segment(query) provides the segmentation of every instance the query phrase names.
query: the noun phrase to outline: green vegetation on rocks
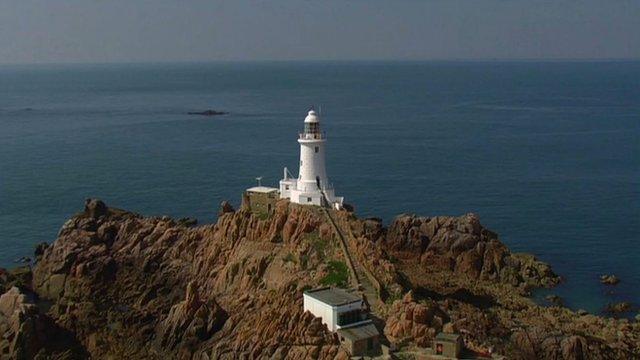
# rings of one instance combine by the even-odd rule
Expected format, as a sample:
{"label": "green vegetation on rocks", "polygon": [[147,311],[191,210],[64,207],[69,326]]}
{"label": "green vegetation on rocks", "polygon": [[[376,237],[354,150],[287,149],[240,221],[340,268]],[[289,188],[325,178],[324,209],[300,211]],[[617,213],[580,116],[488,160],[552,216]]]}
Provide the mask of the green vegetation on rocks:
{"label": "green vegetation on rocks", "polygon": [[292,253],[288,252],[283,258],[283,260],[285,263],[289,262],[296,263],[296,261],[295,257]]}
{"label": "green vegetation on rocks", "polygon": [[330,261],[328,264],[328,269],[329,273],[325,277],[320,280],[320,283],[325,286],[333,285],[344,288],[348,286],[348,282],[349,278],[347,265],[341,261]]}

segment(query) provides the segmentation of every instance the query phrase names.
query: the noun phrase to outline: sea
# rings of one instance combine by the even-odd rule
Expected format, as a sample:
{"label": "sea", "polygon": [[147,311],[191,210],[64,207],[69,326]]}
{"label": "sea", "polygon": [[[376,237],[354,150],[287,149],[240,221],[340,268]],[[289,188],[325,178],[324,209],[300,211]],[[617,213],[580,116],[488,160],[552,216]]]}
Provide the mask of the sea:
{"label": "sea", "polygon": [[[214,223],[220,202],[227,199],[237,207],[243,190],[256,184],[256,177],[262,177],[262,185],[276,186],[286,166],[296,175],[300,147],[296,141],[306,113],[313,105],[321,114],[322,125],[327,134],[327,171],[339,197],[343,195],[361,217],[380,217],[388,225],[398,213],[413,213],[425,216],[475,214],[514,251],[531,253],[551,265],[564,281],[555,289],[535,293],[539,300],[548,292],[561,296],[569,307],[599,314],[607,303],[630,301],[640,306],[640,61],[579,62],[482,62],[436,62],[259,62],[13,65],[0,65],[0,267],[14,267],[22,256],[32,256],[36,243],[53,241],[65,220],[82,210],[85,198],[100,198],[109,205],[151,216],[194,217],[201,223]],[[604,286],[599,283],[600,274],[616,274],[622,281],[616,286]],[[188,115],[207,108],[230,113],[220,116]]]}

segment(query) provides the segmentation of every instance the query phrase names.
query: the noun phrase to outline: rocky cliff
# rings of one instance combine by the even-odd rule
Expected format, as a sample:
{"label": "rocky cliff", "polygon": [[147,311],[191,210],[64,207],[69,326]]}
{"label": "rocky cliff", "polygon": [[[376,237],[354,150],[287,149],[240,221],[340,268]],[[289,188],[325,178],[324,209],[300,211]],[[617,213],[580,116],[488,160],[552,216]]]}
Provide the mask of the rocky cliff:
{"label": "rocky cliff", "polygon": [[[217,224],[194,227],[166,217],[150,218],[108,207],[99,200],[88,200],[83,211],[65,222],[55,242],[38,246],[35,267],[0,272],[0,358],[153,358],[234,359],[239,358],[348,359],[336,336],[311,315],[302,311],[302,291],[319,285],[348,283],[349,272],[343,271],[346,257],[325,214],[318,208],[278,202],[275,212],[267,217],[253,215],[250,211],[222,205]],[[386,341],[399,347],[427,346],[438,331],[462,333],[466,346],[480,354],[499,353],[515,359],[553,359],[622,358],[640,357],[640,330],[639,323],[579,314],[560,307],[540,307],[526,297],[531,287],[555,285],[559,279],[548,266],[527,255],[511,253],[494,232],[484,229],[475,216],[425,218],[402,214],[386,229],[378,219],[360,219],[347,212],[331,213],[346,238],[347,248],[355,266],[365,272],[376,290],[375,311]]]}

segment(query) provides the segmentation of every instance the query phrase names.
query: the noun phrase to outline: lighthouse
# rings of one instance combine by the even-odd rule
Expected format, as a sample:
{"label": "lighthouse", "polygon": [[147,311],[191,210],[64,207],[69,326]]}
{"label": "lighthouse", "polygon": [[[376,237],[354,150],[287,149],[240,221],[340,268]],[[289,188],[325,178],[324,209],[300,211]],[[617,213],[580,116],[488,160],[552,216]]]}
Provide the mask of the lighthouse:
{"label": "lighthouse", "polygon": [[298,135],[298,142],[300,146],[300,153],[299,174],[296,179],[291,175],[285,166],[284,171],[283,178],[280,182],[280,198],[289,198],[292,203],[325,206],[329,206],[338,209],[342,208],[343,201],[343,197],[336,197],[334,190],[327,176],[325,165],[325,157],[326,135],[321,131],[319,115],[312,108],[308,113],[304,121],[304,131]]}

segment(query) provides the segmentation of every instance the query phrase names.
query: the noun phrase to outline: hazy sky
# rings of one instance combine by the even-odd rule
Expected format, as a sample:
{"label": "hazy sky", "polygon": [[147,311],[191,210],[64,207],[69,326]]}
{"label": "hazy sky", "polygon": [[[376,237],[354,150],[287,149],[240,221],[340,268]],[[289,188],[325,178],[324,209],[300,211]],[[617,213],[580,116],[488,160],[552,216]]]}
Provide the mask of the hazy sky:
{"label": "hazy sky", "polygon": [[533,0],[318,0],[224,0],[0,0],[0,63],[63,62],[207,61],[211,60],[370,59],[546,59],[640,58],[640,0],[537,1]]}

